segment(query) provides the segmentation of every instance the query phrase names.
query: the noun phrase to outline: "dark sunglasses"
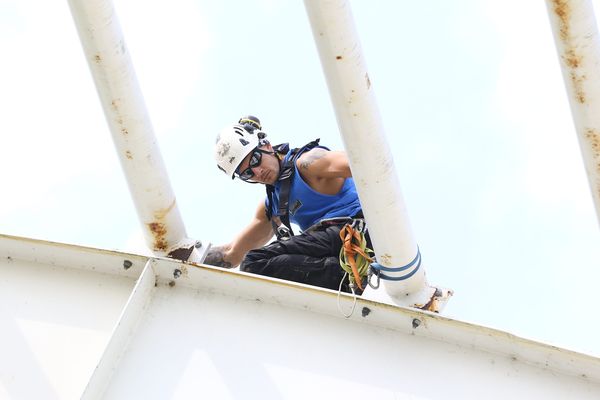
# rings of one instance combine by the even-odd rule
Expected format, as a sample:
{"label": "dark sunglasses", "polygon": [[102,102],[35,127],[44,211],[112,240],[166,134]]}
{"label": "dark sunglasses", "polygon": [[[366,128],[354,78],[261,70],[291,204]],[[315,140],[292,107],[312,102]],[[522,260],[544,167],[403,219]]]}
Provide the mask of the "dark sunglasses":
{"label": "dark sunglasses", "polygon": [[243,181],[248,181],[255,175],[251,168],[255,168],[259,166],[262,160],[262,154],[265,153],[270,154],[270,152],[264,151],[260,149],[256,148],[252,153],[249,162],[249,167],[242,172],[238,172],[238,177]]}

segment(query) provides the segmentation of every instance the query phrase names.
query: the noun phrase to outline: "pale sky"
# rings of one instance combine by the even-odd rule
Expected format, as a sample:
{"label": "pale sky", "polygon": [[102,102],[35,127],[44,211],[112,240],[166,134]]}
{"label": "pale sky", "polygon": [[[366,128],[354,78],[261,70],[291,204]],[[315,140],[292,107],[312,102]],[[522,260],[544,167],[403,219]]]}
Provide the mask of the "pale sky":
{"label": "pale sky", "polygon": [[[362,45],[417,242],[420,247],[430,283],[456,291],[443,313],[447,316],[500,329],[529,338],[600,356],[600,319],[594,309],[600,278],[600,232],[583,166],[544,1],[443,0],[412,2],[401,0],[351,1]],[[217,132],[246,113],[259,116],[271,141],[301,145],[317,137],[331,149],[344,149],[302,1],[115,0],[115,5],[189,237],[217,244],[229,241],[250,218],[264,191],[261,187],[227,179],[214,165],[212,149]],[[0,233],[133,252],[144,252],[140,227],[66,1],[0,0],[0,48],[4,49],[0,72],[1,139],[0,162],[3,189],[0,201]]]}

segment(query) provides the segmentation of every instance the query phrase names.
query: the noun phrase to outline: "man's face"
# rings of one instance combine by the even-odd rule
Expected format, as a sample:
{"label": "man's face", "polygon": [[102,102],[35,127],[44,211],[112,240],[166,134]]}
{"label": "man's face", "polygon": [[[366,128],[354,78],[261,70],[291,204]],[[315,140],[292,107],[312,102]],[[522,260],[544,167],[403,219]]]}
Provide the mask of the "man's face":
{"label": "man's face", "polygon": [[[266,184],[274,185],[279,175],[279,171],[280,167],[278,158],[274,154],[266,153],[260,153],[260,162],[256,165],[254,167],[250,167],[250,163],[254,153],[254,150],[244,158],[237,170],[238,172],[242,172],[249,168],[251,169],[254,175],[250,178],[251,181]],[[272,152],[273,150],[271,144],[260,146],[258,148],[265,151]]]}

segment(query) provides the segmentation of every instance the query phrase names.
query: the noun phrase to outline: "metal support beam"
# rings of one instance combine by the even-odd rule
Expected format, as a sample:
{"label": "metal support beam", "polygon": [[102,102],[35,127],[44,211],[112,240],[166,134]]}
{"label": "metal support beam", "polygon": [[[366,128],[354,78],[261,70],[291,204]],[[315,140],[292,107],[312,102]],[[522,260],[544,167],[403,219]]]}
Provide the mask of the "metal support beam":
{"label": "metal support beam", "polygon": [[112,375],[117,369],[118,364],[136,330],[139,323],[143,317],[145,311],[152,298],[156,284],[157,277],[153,267],[155,260],[149,259],[139,277],[114,329],[110,339],[101,358],[98,363],[91,377],[81,398],[84,400],[90,399],[100,399],[110,382]]}
{"label": "metal support beam", "polygon": [[206,249],[199,251],[194,248],[196,241],[188,238],[184,226],[144,101],[113,5],[110,0],[68,0],[89,67],[91,71],[129,188],[141,223],[148,246],[158,255],[166,255],[180,259],[201,262]]}
{"label": "metal support beam", "polygon": [[344,144],[365,216],[382,276],[390,279],[384,280],[386,290],[396,303],[411,306],[423,306],[431,302],[437,290],[427,285],[424,269],[416,241],[413,235],[389,146],[386,139],[372,84],[355,27],[349,2],[345,0],[304,0]]}
{"label": "metal support beam", "polygon": [[600,224],[600,43],[592,0],[546,0],[551,25],[575,126],[595,206],[598,221]]}

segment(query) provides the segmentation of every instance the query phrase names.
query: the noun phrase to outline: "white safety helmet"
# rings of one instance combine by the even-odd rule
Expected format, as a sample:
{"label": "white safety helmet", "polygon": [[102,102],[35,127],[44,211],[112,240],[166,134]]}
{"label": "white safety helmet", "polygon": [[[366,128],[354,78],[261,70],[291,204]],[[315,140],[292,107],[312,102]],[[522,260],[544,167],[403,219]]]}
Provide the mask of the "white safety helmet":
{"label": "white safety helmet", "polygon": [[236,170],[246,156],[262,143],[260,139],[265,135],[259,130],[254,130],[250,132],[244,128],[242,124],[234,124],[226,127],[220,133],[217,138],[215,149],[215,158],[218,168],[225,172],[229,176],[233,179]]}

